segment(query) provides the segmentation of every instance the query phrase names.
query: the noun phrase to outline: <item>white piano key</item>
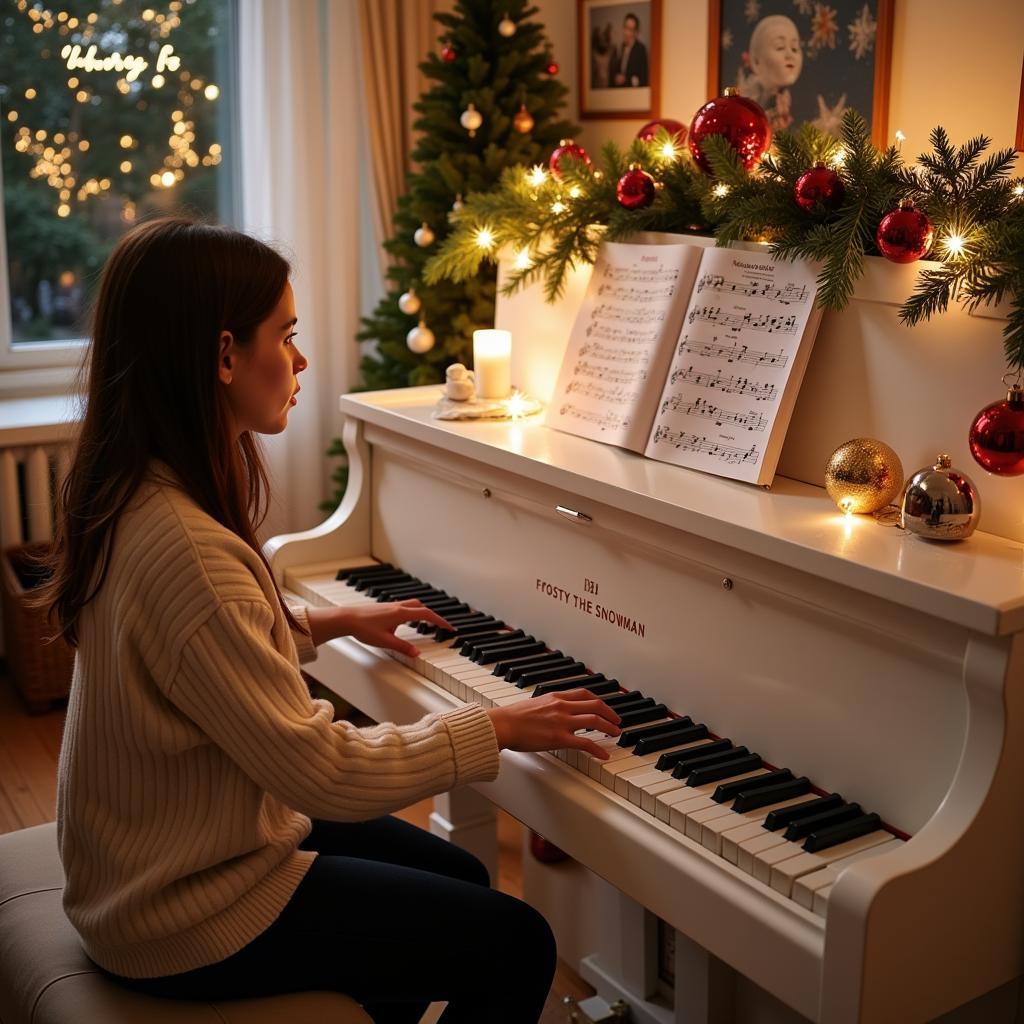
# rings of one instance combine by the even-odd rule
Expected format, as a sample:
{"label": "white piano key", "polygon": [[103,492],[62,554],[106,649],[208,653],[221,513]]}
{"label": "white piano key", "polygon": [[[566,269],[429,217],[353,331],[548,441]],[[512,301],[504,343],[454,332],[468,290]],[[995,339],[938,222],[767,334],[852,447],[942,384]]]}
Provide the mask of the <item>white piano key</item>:
{"label": "white piano key", "polygon": [[[706,848],[721,856],[723,837],[745,826],[753,825],[760,829],[765,818],[770,811],[787,807],[808,800],[805,794],[746,812],[735,812],[730,809],[728,815],[711,816],[701,821],[701,842]],[[745,837],[747,838],[758,833],[754,831]],[[728,803],[719,806],[729,807]]]}
{"label": "white piano key", "polygon": [[[695,812],[715,805],[712,796],[720,783],[717,781],[694,787],[684,785],[683,789],[665,792],[657,798],[656,809],[664,806],[668,807],[668,824],[675,829],[699,841],[699,826],[694,834],[689,824],[691,815]],[[764,771],[760,769],[756,771],[737,775],[736,779],[749,778]]]}
{"label": "white piano key", "polygon": [[823,917],[827,915],[827,906],[829,897],[833,887],[831,884],[820,889],[814,894],[813,907],[813,912],[818,915]]}
{"label": "white piano key", "polygon": [[503,707],[525,700],[530,699],[530,695],[519,692],[515,694],[494,699],[494,706]]}
{"label": "white piano key", "polygon": [[892,837],[889,842],[870,847],[845,857],[817,870],[796,877],[793,882],[792,895],[793,900],[807,909],[813,910],[815,894],[824,887],[831,886],[846,867],[857,861],[891,851],[902,845],[902,841]]}
{"label": "white piano key", "polygon": [[810,873],[851,855],[886,844],[893,839],[892,834],[884,830],[877,830],[825,849],[810,853],[802,850],[802,843],[798,844],[801,851],[798,855],[790,859],[772,863],[770,874],[770,883],[772,888],[784,895],[791,896],[793,881],[802,875]]}
{"label": "white piano key", "polygon": [[755,858],[773,850],[783,847],[787,848],[782,857],[793,855],[789,851],[795,845],[783,839],[781,830],[777,832],[771,832],[761,829],[760,834],[754,838],[739,843],[738,850],[737,866],[743,871],[756,877],[755,866]]}

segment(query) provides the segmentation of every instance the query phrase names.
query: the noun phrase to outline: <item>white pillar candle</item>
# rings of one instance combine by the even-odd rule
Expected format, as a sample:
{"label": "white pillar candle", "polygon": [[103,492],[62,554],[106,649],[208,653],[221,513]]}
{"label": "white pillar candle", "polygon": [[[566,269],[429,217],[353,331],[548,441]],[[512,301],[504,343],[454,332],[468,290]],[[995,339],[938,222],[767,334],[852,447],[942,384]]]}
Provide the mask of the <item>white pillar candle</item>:
{"label": "white pillar candle", "polygon": [[474,357],[474,369],[476,392],[481,399],[505,399],[511,394],[511,332],[504,330],[486,329],[474,331],[473,339]]}

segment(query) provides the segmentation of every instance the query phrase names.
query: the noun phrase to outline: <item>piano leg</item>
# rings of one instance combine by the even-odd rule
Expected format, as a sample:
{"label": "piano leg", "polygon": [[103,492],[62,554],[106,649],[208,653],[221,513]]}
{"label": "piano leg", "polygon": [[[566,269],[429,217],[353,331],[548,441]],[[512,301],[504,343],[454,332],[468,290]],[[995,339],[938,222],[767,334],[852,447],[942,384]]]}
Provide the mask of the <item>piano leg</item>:
{"label": "piano leg", "polygon": [[432,834],[449,841],[475,855],[486,867],[491,879],[492,886],[497,886],[498,870],[498,848],[496,812],[493,803],[469,787],[461,787],[435,797],[429,821]]}
{"label": "piano leg", "polygon": [[731,1024],[736,1020],[734,1003],[735,985],[735,973],[730,967],[677,930],[675,936],[675,981],[676,1003],[675,1024]]}

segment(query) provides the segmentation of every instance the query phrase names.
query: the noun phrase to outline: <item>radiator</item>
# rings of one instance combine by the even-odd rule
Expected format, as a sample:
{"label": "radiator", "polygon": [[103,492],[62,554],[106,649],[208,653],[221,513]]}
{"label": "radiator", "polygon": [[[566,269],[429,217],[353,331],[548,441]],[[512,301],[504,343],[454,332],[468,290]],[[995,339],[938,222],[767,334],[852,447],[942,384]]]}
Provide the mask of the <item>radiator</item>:
{"label": "radiator", "polygon": [[37,445],[0,448],[0,544],[5,548],[27,542],[52,540],[56,494],[69,466],[70,446],[66,444],[37,444]]}

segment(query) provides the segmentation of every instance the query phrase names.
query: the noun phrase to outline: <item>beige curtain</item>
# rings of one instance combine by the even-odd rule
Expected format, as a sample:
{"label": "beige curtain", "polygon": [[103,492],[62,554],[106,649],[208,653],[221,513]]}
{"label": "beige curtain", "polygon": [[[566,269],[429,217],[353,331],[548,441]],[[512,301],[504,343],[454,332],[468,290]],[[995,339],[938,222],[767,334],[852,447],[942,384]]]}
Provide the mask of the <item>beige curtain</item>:
{"label": "beige curtain", "polygon": [[389,257],[379,245],[391,235],[392,219],[399,197],[405,190],[405,179],[410,166],[409,155],[413,145],[413,103],[427,87],[427,81],[418,70],[418,65],[430,51],[437,48],[439,26],[432,18],[436,12],[452,9],[452,0],[358,0],[362,48],[362,75],[366,102],[368,146],[374,185],[373,223],[384,268]]}

